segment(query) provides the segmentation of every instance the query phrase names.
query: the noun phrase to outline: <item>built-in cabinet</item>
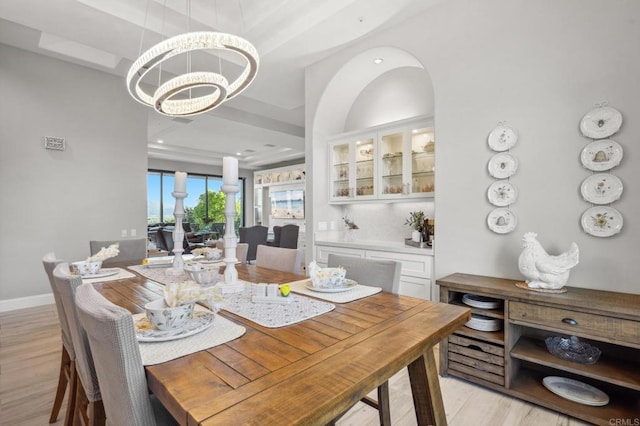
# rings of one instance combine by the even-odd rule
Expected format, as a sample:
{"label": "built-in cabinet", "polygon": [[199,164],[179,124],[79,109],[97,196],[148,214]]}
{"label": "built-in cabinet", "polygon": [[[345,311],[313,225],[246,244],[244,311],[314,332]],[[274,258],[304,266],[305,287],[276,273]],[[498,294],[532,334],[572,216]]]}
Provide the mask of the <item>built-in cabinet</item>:
{"label": "built-in cabinet", "polygon": [[[499,330],[485,331],[463,326],[440,343],[440,372],[442,376],[452,375],[592,423],[602,425],[625,424],[636,425],[640,420],[640,295],[568,287],[567,292],[558,294],[540,293],[516,287],[513,280],[462,274],[454,274],[438,280],[441,302],[468,307],[475,314],[487,319],[496,319],[502,326]],[[557,395],[543,386],[543,377],[558,376],[590,385],[605,392],[610,402],[600,406],[578,403]],[[602,354],[596,364],[584,364],[568,361],[551,354],[545,344],[545,338],[575,336],[600,349]],[[486,309],[465,305],[465,297],[470,294],[499,301],[496,307]]]}
{"label": "built-in cabinet", "polygon": [[338,136],[329,141],[329,168],[330,174],[329,197],[330,203],[348,203],[375,200],[408,200],[433,197],[435,189],[434,171],[435,165],[435,137],[432,119],[413,119]]}
{"label": "built-in cabinet", "polygon": [[372,245],[368,246],[366,242],[354,243],[316,241],[315,250],[315,259],[318,264],[323,267],[327,266],[329,253],[378,260],[387,260],[398,261],[402,264],[399,289],[399,294],[430,300],[433,276],[433,256],[431,252],[427,255],[426,250],[414,249],[393,248],[392,245],[387,249]]}

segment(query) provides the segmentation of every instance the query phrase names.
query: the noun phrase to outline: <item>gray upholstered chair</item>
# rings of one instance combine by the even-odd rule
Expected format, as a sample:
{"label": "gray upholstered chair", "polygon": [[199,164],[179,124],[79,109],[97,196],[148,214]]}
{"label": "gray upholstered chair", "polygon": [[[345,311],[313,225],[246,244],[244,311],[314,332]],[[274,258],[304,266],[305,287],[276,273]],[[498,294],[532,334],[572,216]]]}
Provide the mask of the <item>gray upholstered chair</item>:
{"label": "gray upholstered chair", "polygon": [[125,309],[115,305],[104,298],[91,284],[83,284],[76,290],[76,303],[80,320],[85,330],[94,358],[96,371],[102,392],[105,410],[109,425],[147,426],[160,425],[173,425],[177,423],[158,401],[149,395],[145,372],[136,338],[132,315]]}
{"label": "gray upholstered chair", "polygon": [[282,226],[273,226],[273,233],[274,237],[272,242],[268,245],[276,246],[274,247],[278,247],[280,246],[280,242]]}
{"label": "gray upholstered chair", "polygon": [[46,253],[42,260],[43,265],[49,281],[54,298],[61,330],[62,346],[61,362],[57,388],[53,406],[50,416],[49,423],[53,423],[57,421],[58,415],[64,399],[67,388],[69,389],[67,397],[67,406],[64,423],[65,426],[69,426],[73,424],[73,416],[76,391],[75,354],[72,341],[71,334],[61,299],[55,287],[53,272],[56,266],[63,261],[56,259],[55,253]]}
{"label": "gray upholstered chair", "polygon": [[[399,289],[399,283],[401,268],[401,263],[396,261],[376,260],[342,255],[328,254],[328,267],[334,267],[343,266],[346,270],[346,277],[357,281],[359,284],[380,287],[386,292],[397,293]],[[376,401],[368,397],[363,398],[361,401],[378,410],[380,423],[382,425],[390,425],[389,388],[388,381],[386,381],[377,388],[378,400]]]}
{"label": "gray upholstered chair", "polygon": [[257,266],[288,272],[299,274],[301,269],[302,255],[302,251],[295,249],[277,247],[262,245],[257,246],[256,266]]}
{"label": "gray upholstered chair", "polygon": [[254,260],[256,260],[257,248],[260,245],[266,245],[268,232],[268,228],[260,225],[255,225],[257,226],[239,228],[239,242],[248,243],[247,262],[249,263]]}
{"label": "gray upholstered chair", "polygon": [[104,247],[108,247],[113,244],[118,243],[119,245],[119,253],[116,257],[108,259],[105,263],[107,264],[116,262],[140,260],[147,257],[147,238],[135,238],[137,239],[113,240],[106,240],[102,241],[94,240],[90,240],[90,252],[92,256],[97,253]]}
{"label": "gray upholstered chair", "polygon": [[105,416],[102,398],[96,374],[92,355],[84,328],[79,320],[75,302],[76,289],[82,284],[82,278],[78,275],[71,275],[68,263],[60,263],[55,268],[53,272],[55,288],[60,296],[69,327],[76,359],[75,363],[77,376],[79,382],[77,386],[76,399],[74,409],[74,424],[92,425],[105,425]]}
{"label": "gray upholstered chair", "polygon": [[279,242],[277,246],[285,248],[297,249],[298,241],[299,229],[299,225],[289,224],[282,227],[280,231],[280,235]]}

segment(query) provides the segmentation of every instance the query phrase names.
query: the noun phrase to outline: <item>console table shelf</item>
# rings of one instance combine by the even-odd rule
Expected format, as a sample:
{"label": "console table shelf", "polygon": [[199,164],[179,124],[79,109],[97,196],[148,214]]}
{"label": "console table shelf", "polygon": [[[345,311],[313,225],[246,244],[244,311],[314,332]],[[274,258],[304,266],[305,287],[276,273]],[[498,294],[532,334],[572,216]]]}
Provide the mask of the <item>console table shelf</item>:
{"label": "console table shelf", "polygon": [[[471,308],[473,313],[503,320],[503,330],[491,332],[478,331],[464,326],[442,341],[440,348],[440,375],[452,375],[595,424],[610,425],[612,419],[623,419],[633,425],[640,423],[640,295],[567,287],[568,292],[559,294],[542,293],[516,287],[513,280],[462,274],[454,274],[438,280],[441,302],[466,306],[462,301],[463,294],[474,294],[502,300],[501,307],[496,309]],[[541,383],[545,376],[560,376],[584,382],[601,390],[609,396],[610,402],[604,406],[593,406],[577,403],[554,394]],[[583,365],[558,358],[547,350],[544,339],[551,336],[572,336],[577,336],[602,350],[602,356],[594,365]]]}

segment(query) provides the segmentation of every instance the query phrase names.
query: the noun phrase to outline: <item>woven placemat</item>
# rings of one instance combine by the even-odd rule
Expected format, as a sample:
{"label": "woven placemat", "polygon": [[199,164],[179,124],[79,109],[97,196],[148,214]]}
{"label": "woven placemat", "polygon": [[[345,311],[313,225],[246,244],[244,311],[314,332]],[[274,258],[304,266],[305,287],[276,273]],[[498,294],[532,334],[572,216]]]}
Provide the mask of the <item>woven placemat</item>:
{"label": "woven placemat", "polygon": [[567,288],[554,289],[532,288],[527,285],[527,283],[523,282],[517,282],[515,285],[516,287],[529,290],[532,291],[544,293],[552,293],[558,294],[567,292]]}
{"label": "woven placemat", "polygon": [[335,303],[346,303],[370,296],[378,293],[382,291],[382,288],[362,285],[359,284],[348,290],[341,292],[330,293],[314,291],[307,288],[306,286],[310,281],[310,279],[306,279],[290,283],[291,291],[301,294],[307,295],[312,297],[329,301]]}
{"label": "woven placemat", "polygon": [[104,268],[107,269],[117,269],[118,271],[116,274],[98,278],[83,278],[83,283],[93,283],[111,281],[123,279],[130,278],[134,277],[135,275],[121,268]]}
{"label": "woven placemat", "polygon": [[[223,344],[242,336],[246,331],[245,327],[239,325],[221,316],[216,314],[212,326],[201,332],[191,336],[179,339],[161,342],[139,342],[139,347],[143,365],[153,365],[162,363]],[[143,313],[133,315],[134,322],[146,315]]]}

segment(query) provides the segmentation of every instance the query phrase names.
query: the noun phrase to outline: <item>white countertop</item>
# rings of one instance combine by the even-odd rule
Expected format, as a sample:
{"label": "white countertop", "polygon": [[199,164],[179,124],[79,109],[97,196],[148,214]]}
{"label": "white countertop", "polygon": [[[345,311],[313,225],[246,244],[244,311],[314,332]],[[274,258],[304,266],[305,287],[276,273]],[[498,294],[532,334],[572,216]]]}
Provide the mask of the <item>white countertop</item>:
{"label": "white countertop", "polygon": [[421,248],[405,245],[404,242],[390,241],[360,240],[346,241],[335,239],[316,239],[314,243],[321,246],[329,246],[349,248],[371,250],[377,250],[391,252],[434,256],[434,252],[433,248]]}

